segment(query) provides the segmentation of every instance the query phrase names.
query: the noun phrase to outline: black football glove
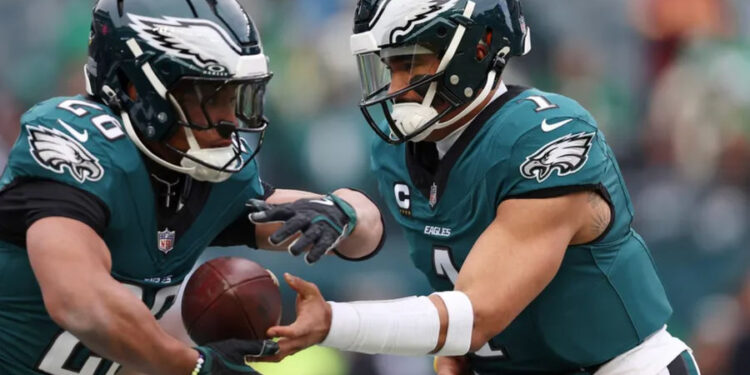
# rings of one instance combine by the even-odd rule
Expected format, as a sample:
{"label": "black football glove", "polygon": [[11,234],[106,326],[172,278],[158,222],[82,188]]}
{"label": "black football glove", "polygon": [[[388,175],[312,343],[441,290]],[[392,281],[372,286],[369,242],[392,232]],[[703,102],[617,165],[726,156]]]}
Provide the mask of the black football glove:
{"label": "black football glove", "polygon": [[292,203],[272,205],[260,200],[250,200],[247,205],[256,212],[249,214],[249,220],[254,223],[284,222],[283,226],[269,237],[269,241],[272,245],[277,246],[299,231],[302,235],[289,245],[288,250],[294,256],[300,255],[307,247],[311,247],[304,260],[309,264],[316,262],[325,254],[336,247],[339,242],[353,231],[356,225],[357,217],[354,208],[346,202],[332,194],[316,199],[301,199]]}
{"label": "black football glove", "polygon": [[194,348],[200,352],[204,360],[199,375],[229,375],[248,374],[261,375],[245,363],[260,357],[274,355],[279,349],[278,344],[271,340],[245,340],[231,339],[201,346]]}

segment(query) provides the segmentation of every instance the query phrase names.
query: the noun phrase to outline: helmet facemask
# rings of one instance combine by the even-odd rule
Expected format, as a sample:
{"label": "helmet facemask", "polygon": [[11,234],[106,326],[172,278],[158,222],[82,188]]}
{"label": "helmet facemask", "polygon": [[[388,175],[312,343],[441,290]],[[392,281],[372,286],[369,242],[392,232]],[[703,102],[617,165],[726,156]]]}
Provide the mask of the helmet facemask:
{"label": "helmet facemask", "polygon": [[[361,0],[355,16],[354,34],[351,38],[351,51],[357,57],[364,96],[359,105],[371,128],[387,143],[394,144],[428,139],[435,130],[446,128],[458,123],[465,124],[490,97],[500,80],[500,76],[509,58],[525,54],[530,47],[528,29],[523,18],[519,0],[447,0],[443,2],[433,2],[429,0]],[[408,86],[394,76],[392,83],[386,69],[392,56],[398,56],[411,61]],[[417,70],[421,56],[430,54],[439,63],[436,68],[426,74]],[[371,106],[380,106],[388,128],[382,127],[373,119]],[[422,97],[415,101],[414,92]],[[405,102],[399,98],[412,98]]]}
{"label": "helmet facemask", "polygon": [[[199,180],[215,182],[223,181],[246,166],[259,151],[262,145],[264,133],[268,123],[263,114],[265,88],[272,75],[248,79],[220,79],[184,77],[177,82],[168,94],[178,115],[177,125],[184,127],[188,148],[186,152],[166,143],[167,148],[182,156],[180,166],[194,170],[190,175]],[[227,141],[213,147],[201,147],[195,137],[194,131],[214,130]],[[251,149],[249,143],[255,145]]]}
{"label": "helmet facemask", "polygon": [[261,147],[267,122],[263,114],[265,88],[271,76],[258,33],[251,19],[237,1],[215,1],[210,8],[194,8],[190,3],[178,2],[158,5],[149,0],[97,0],[94,10],[87,68],[87,91],[100,99],[121,116],[124,130],[140,151],[159,165],[202,181],[222,182],[249,165]]}
{"label": "helmet facemask", "polygon": [[419,141],[430,134],[426,131],[460,105],[448,95],[438,89],[438,83],[443,77],[443,72],[438,71],[441,59],[436,53],[421,45],[414,45],[405,47],[385,48],[379,51],[360,54],[357,58],[363,92],[362,110],[370,123],[374,124],[368,107],[380,105],[390,129],[390,134],[386,134],[377,126],[372,127],[383,138],[395,142],[410,140]]}

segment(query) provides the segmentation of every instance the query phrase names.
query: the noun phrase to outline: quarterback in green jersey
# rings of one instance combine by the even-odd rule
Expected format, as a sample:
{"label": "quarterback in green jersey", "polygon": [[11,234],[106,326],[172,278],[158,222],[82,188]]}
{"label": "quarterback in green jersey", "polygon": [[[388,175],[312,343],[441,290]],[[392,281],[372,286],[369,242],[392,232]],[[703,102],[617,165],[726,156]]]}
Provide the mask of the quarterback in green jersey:
{"label": "quarterback in green jersey", "polygon": [[[99,0],[94,7],[88,63],[85,68],[88,95],[54,98],[33,106],[21,119],[20,132],[0,181],[0,373],[12,375],[112,375],[123,369],[151,375],[255,374],[245,363],[245,355],[257,357],[276,352],[275,342],[230,340],[193,348],[173,338],[156,323],[175,302],[179,287],[205,247],[245,245],[252,248],[287,249],[312,264],[329,250],[351,260],[372,255],[382,241],[382,223],[378,209],[364,194],[344,188],[327,195],[276,189],[260,180],[255,159],[267,124],[263,111],[265,88],[271,77],[256,28],[236,0]],[[253,224],[248,213],[286,202],[279,220],[294,219],[284,224]]]}
{"label": "quarterback in green jersey", "polygon": [[[281,337],[279,358],[314,343],[351,351],[414,355],[437,354],[436,369],[440,375],[481,374],[628,374],[647,375],[699,373],[688,347],[665,330],[672,311],[644,240],[632,229],[633,207],[614,156],[592,116],[572,99],[531,88],[505,85],[500,76],[510,57],[525,55],[530,49],[530,34],[518,0],[360,0],[351,45],[359,64],[364,96],[361,107],[369,124],[380,137],[372,147],[372,167],[388,209],[404,230],[414,265],[427,276],[436,294],[386,301],[326,304],[314,285],[289,275],[285,278],[299,293],[298,320],[289,326],[270,328],[269,333]],[[383,124],[373,121],[372,107],[382,110]]]}

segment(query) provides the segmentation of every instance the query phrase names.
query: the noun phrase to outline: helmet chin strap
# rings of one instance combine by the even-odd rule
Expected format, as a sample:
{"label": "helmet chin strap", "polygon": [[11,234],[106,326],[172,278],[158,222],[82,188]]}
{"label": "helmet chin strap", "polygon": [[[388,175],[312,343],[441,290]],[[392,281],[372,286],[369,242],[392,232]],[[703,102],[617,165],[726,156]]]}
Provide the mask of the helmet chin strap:
{"label": "helmet chin strap", "polygon": [[478,107],[483,102],[488,98],[494,87],[497,73],[494,69],[488,73],[486,83],[481,93],[460,113],[446,122],[438,122],[433,128],[434,130],[444,128],[454,124],[463,119]]}
{"label": "helmet chin strap", "polygon": [[156,155],[144,145],[136,133],[127,112],[122,111],[121,116],[125,130],[129,137],[140,151],[155,162],[160,165],[174,171],[185,174],[190,175],[194,172],[195,168],[185,168],[169,162]]}
{"label": "helmet chin strap", "polygon": [[215,169],[202,165],[187,157],[183,157],[181,161],[182,166],[194,170],[189,174],[197,180],[216,183],[225,181],[232,176],[233,172],[221,171],[218,170],[229,163],[236,158],[235,147],[231,146],[204,149],[200,147],[191,128],[184,128],[189,147],[186,155],[193,157],[215,167]]}
{"label": "helmet chin strap", "polygon": [[[156,163],[164,167],[177,172],[188,175],[197,180],[215,183],[223,182],[232,176],[232,172],[220,171],[209,168],[193,161],[188,158],[183,157],[180,165],[173,164],[154,154],[140,139],[136,133],[127,112],[122,111],[121,115],[126,133],[140,151]],[[232,146],[208,149],[201,149],[190,128],[185,128],[186,136],[190,148],[187,152],[188,155],[195,157],[219,168],[227,163],[235,157],[234,151]]]}
{"label": "helmet chin strap", "polygon": [[[397,103],[393,107],[392,117],[403,134],[408,134],[413,133],[439,114],[431,105],[423,103]],[[486,84],[480,93],[467,107],[454,117],[444,122],[438,122],[428,129],[419,134],[412,139],[413,142],[419,142],[425,139],[436,130],[450,126],[464,119],[481,104],[488,98],[494,88],[497,72],[493,70],[488,73]],[[430,91],[433,91],[431,86]]]}

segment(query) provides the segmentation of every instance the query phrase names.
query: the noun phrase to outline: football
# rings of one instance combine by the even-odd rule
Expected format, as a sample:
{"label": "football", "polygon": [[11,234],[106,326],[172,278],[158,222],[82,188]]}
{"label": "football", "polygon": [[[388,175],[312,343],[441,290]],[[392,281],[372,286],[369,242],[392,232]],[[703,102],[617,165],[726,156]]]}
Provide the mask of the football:
{"label": "football", "polygon": [[255,262],[243,258],[231,257],[224,257],[211,260],[200,266],[188,280],[184,292],[181,309],[183,321],[187,331],[193,341],[199,345],[230,339],[267,339],[265,332],[268,328],[279,323],[281,315],[281,297],[277,279],[271,272]]}

